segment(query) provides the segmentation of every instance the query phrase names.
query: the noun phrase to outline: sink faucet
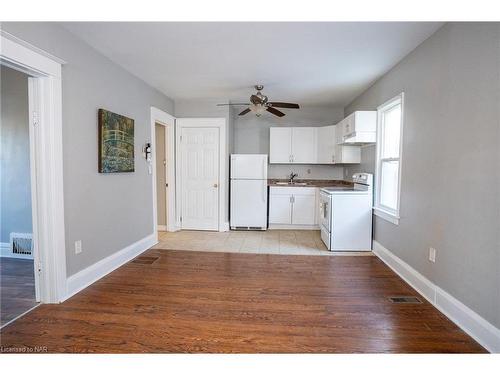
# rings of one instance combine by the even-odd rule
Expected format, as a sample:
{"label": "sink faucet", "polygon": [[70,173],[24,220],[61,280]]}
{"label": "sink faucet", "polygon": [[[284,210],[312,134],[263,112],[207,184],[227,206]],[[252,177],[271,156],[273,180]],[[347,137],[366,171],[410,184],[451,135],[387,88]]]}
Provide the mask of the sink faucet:
{"label": "sink faucet", "polygon": [[294,178],[298,176],[296,173],[292,172],[291,173],[289,176],[289,183],[292,184],[293,184],[293,182]]}

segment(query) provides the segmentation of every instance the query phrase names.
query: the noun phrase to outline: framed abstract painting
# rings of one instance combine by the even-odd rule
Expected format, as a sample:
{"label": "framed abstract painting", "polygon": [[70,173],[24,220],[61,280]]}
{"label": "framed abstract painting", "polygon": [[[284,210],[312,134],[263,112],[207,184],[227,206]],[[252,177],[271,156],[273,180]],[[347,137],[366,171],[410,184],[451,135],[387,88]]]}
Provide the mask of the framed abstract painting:
{"label": "framed abstract painting", "polygon": [[134,120],[130,118],[99,108],[98,113],[99,142],[98,169],[100,173],[111,173],[134,172]]}

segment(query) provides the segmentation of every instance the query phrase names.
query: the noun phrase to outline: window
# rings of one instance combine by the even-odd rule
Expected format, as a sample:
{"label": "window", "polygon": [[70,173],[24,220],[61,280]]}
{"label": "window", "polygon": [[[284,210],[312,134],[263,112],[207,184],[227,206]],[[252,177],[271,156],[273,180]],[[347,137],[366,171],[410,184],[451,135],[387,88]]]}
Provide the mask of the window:
{"label": "window", "polygon": [[379,216],[395,224],[399,224],[399,214],[401,163],[403,113],[404,93],[401,94],[380,106],[377,110],[377,149],[375,205],[374,210],[375,215]]}

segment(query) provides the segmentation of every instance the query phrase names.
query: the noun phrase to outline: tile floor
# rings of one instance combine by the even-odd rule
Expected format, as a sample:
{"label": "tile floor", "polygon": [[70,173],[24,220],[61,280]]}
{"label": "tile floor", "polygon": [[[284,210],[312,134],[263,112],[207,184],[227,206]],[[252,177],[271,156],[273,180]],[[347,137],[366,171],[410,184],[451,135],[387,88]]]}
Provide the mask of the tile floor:
{"label": "tile floor", "polygon": [[374,255],[370,252],[332,252],[327,250],[320,237],[320,231],[314,230],[283,230],[249,231],[212,232],[202,231],[189,231],[170,232],[159,232],[159,243],[152,248],[161,249],[218,252],[247,253],[270,254],[299,255],[362,255],[369,256]]}

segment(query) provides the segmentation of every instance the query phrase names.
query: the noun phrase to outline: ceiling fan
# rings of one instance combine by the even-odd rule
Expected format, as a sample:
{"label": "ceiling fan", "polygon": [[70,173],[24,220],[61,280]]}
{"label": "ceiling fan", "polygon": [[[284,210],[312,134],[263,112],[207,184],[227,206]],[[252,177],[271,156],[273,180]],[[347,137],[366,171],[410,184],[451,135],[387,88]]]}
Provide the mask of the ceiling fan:
{"label": "ceiling fan", "polygon": [[251,95],[250,99],[250,103],[239,103],[217,104],[218,106],[231,105],[248,105],[248,108],[239,113],[239,116],[242,116],[252,111],[259,117],[266,111],[270,113],[279,117],[285,116],[285,114],[275,108],[291,108],[296,109],[300,108],[298,104],[293,103],[279,102],[272,102],[268,101],[268,97],[261,93],[264,87],[263,85],[254,85],[255,89],[258,90],[256,94]]}

